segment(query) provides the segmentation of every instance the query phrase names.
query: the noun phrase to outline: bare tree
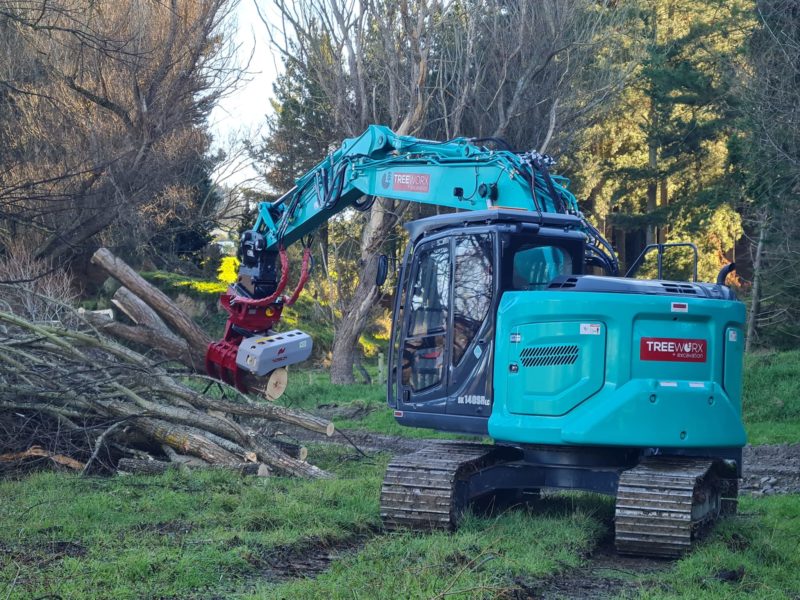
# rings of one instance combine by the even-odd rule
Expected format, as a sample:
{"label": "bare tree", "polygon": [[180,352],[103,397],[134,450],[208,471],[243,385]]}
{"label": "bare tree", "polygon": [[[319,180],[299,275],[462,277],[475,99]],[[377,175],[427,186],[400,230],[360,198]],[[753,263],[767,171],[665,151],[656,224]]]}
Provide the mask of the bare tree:
{"label": "bare tree", "polygon": [[[77,255],[93,248],[87,242],[102,233],[106,242],[121,241],[134,249],[137,243],[147,243],[153,224],[183,210],[188,196],[197,195],[200,178],[207,169],[209,140],[203,122],[219,96],[235,81],[238,72],[232,66],[233,49],[224,37],[233,0],[114,1],[86,3],[73,0],[9,0],[0,7],[0,180],[0,240],[25,237],[39,257],[59,258]],[[196,205],[203,207],[204,198],[200,197]]]}
{"label": "bare tree", "polygon": [[[624,21],[622,9],[589,0],[519,0],[503,2],[420,0],[413,2],[386,0],[276,0],[261,12],[273,44],[288,65],[316,83],[325,96],[339,138],[360,133],[370,122],[385,123],[401,134],[447,137],[463,135],[511,137],[511,144],[545,148],[555,140],[566,141],[619,88],[629,72],[609,58],[617,51],[610,41],[612,26]],[[379,296],[374,283],[379,252],[406,207],[383,199],[374,204],[362,231],[359,262],[360,280],[336,328],[331,377],[335,383],[353,382],[352,368],[356,343]]]}
{"label": "bare tree", "polygon": [[513,145],[536,148],[544,153],[554,140],[564,146],[578,132],[602,115],[604,106],[619,90],[633,70],[635,53],[625,41],[626,28],[631,16],[625,5],[579,0],[543,0],[535,2],[520,0],[515,2],[458,2],[449,4],[441,20],[442,40],[435,53],[435,78],[430,85],[439,92],[435,97],[436,108],[428,118],[438,123],[444,137],[464,135],[508,138]]}

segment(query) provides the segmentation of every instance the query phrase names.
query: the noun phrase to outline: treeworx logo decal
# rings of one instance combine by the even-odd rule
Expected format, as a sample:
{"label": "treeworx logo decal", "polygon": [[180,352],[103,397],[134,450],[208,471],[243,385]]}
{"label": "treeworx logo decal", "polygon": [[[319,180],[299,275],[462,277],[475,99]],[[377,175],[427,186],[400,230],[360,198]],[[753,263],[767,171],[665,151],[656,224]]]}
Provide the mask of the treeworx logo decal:
{"label": "treeworx logo decal", "polygon": [[688,362],[707,362],[707,341],[702,339],[651,338],[643,337],[640,342],[640,359],[651,361]]}
{"label": "treeworx logo decal", "polygon": [[381,184],[384,189],[391,189],[395,191],[403,191],[423,193],[429,192],[430,188],[430,175],[421,173],[399,173],[385,172],[381,177]]}

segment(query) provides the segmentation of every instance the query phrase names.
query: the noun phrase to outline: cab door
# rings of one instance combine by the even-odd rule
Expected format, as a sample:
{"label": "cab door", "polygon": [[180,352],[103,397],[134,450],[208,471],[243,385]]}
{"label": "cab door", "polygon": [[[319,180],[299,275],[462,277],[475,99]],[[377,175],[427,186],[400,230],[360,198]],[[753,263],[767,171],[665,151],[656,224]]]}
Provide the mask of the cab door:
{"label": "cab door", "polygon": [[451,280],[452,271],[450,241],[448,236],[418,245],[415,249],[403,302],[402,328],[399,343],[397,378],[398,399],[397,408],[428,412],[445,412],[446,400],[447,368],[450,358]]}
{"label": "cab door", "polygon": [[497,295],[495,234],[488,232],[471,232],[453,236],[453,269],[451,345],[448,385],[448,414],[481,417],[487,417],[491,411],[492,399],[491,386],[494,328],[494,307]]}

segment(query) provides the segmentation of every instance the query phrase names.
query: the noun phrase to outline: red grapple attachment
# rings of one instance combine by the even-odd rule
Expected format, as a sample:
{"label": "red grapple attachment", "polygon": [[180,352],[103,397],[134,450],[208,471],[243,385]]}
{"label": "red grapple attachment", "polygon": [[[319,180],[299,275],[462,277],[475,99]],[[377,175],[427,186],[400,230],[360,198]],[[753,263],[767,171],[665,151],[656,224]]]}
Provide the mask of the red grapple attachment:
{"label": "red grapple attachment", "polygon": [[222,380],[243,392],[247,392],[247,388],[243,380],[242,372],[236,361],[240,345],[244,338],[265,333],[276,325],[280,320],[284,306],[291,306],[297,299],[310,275],[311,257],[311,250],[308,246],[304,248],[300,278],[294,292],[287,297],[280,297],[287,285],[289,268],[287,254],[284,248],[280,248],[281,277],[275,292],[267,298],[255,299],[237,297],[232,288],[220,296],[220,304],[229,315],[223,339],[209,344],[206,355],[206,370],[209,376]]}
{"label": "red grapple attachment", "polygon": [[206,356],[206,370],[209,376],[219,379],[246,393],[247,389],[243,381],[241,370],[237,365],[236,360],[237,354],[241,341],[255,332],[264,332],[270,329],[280,321],[283,305],[282,301],[265,307],[249,305],[239,302],[235,302],[232,293],[221,294],[220,303],[229,315],[222,340],[209,344]]}

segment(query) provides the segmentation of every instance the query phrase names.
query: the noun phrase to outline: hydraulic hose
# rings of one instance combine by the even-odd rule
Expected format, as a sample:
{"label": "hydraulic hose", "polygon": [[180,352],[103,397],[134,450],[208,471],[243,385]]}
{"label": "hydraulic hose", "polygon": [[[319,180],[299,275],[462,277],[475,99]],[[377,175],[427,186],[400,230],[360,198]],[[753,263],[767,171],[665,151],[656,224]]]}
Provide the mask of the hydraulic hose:
{"label": "hydraulic hose", "polygon": [[311,253],[312,255],[311,247],[308,246],[304,248],[302,261],[301,274],[295,289],[289,298],[284,300],[284,304],[287,306],[291,306],[295,303],[303,289],[310,275]]}

